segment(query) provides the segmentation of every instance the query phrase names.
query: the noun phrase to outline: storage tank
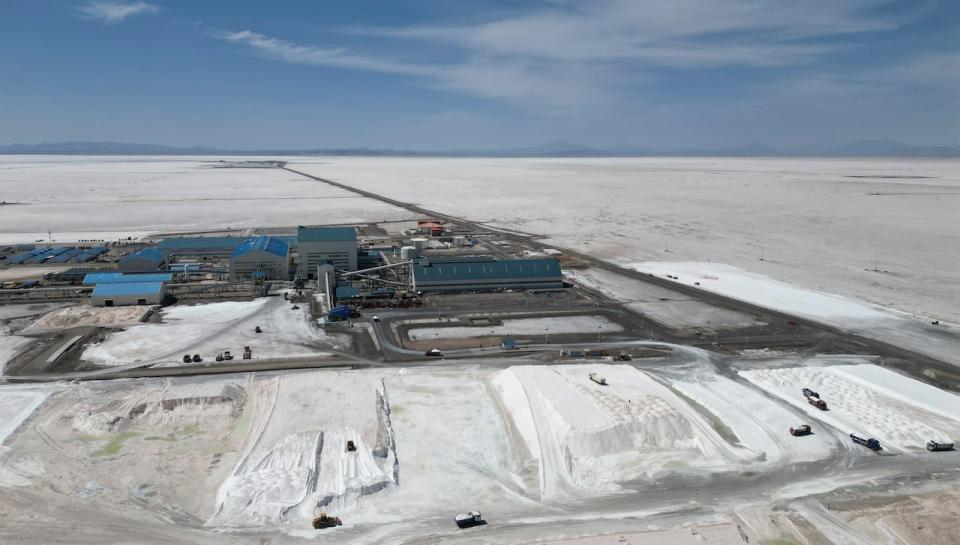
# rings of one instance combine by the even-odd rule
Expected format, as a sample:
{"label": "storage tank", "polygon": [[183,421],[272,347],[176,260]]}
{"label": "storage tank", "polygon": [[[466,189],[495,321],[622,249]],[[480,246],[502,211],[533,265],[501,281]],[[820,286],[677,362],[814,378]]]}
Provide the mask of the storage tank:
{"label": "storage tank", "polygon": [[463,235],[453,236],[453,246],[456,247],[464,247],[466,244],[466,239]]}
{"label": "storage tank", "polygon": [[410,260],[416,257],[417,253],[415,247],[411,246],[405,246],[400,249],[400,256],[402,260]]}
{"label": "storage tank", "polygon": [[417,238],[411,238],[411,242],[416,250],[423,250],[427,248],[429,240],[426,238],[419,237]]}

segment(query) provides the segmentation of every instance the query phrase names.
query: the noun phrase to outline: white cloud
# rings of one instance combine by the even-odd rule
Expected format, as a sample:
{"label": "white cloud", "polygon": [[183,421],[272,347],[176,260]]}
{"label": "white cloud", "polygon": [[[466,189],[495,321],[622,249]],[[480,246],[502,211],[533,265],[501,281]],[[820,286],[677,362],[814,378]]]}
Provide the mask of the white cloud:
{"label": "white cloud", "polygon": [[156,13],[160,10],[157,6],[141,1],[128,2],[112,1],[89,0],[78,8],[79,12],[84,16],[88,18],[97,20],[104,24],[117,24],[132,16]]}

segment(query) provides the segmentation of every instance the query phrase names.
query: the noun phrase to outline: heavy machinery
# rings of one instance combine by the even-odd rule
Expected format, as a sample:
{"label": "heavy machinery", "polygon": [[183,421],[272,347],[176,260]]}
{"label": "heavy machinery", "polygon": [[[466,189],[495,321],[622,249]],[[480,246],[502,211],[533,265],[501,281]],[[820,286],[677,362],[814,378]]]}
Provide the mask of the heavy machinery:
{"label": "heavy machinery", "polygon": [[356,451],[356,446],[353,440],[348,440],[346,443],[346,451],[348,452],[352,452]]}
{"label": "heavy machinery", "polygon": [[198,354],[194,354],[192,360],[195,363],[199,363],[203,361],[200,355]]}
{"label": "heavy machinery", "polygon": [[231,351],[224,351],[223,355],[223,359],[226,360],[233,360],[234,358],[233,354],[232,356],[230,352]]}
{"label": "heavy machinery", "polygon": [[255,327],[255,333],[262,333],[262,329],[259,325]]}
{"label": "heavy machinery", "polygon": [[192,359],[190,355],[188,354],[183,356],[183,363],[191,363]]}
{"label": "heavy machinery", "polygon": [[819,393],[812,390],[808,388],[804,388],[803,387],[802,392],[805,397],[809,397],[820,398],[820,397]]}
{"label": "heavy machinery", "polygon": [[851,433],[850,437],[854,443],[865,446],[870,449],[876,451],[881,451],[882,448],[878,440],[874,438],[864,438],[860,437],[855,434]]}
{"label": "heavy machinery", "polygon": [[479,511],[471,511],[466,513],[462,513],[455,516],[455,522],[459,528],[468,528],[479,525],[485,524]]}
{"label": "heavy machinery", "polygon": [[250,346],[245,346],[243,351],[242,358],[245,359],[252,359],[252,350]]}
{"label": "heavy machinery", "polygon": [[607,384],[606,378],[602,376],[597,373],[589,373],[588,378],[592,381],[600,385],[606,386]]}
{"label": "heavy machinery", "polygon": [[932,452],[939,451],[945,451],[954,450],[954,443],[941,443],[931,440],[926,444],[927,450]]}
{"label": "heavy machinery", "polygon": [[343,525],[339,517],[330,516],[325,513],[321,513],[313,519],[312,524],[314,529],[325,529]]}
{"label": "heavy machinery", "polygon": [[805,424],[791,427],[789,431],[790,431],[791,435],[795,436],[799,436],[808,435],[812,433],[810,425]]}
{"label": "heavy machinery", "polygon": [[827,404],[824,400],[814,397],[809,397],[808,395],[807,399],[808,403],[823,411],[827,411]]}

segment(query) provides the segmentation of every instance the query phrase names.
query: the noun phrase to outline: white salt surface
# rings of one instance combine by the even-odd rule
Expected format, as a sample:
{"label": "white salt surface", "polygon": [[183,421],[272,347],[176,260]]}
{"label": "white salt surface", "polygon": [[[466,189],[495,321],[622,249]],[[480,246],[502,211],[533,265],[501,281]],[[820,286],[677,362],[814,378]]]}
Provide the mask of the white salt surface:
{"label": "white salt surface", "polygon": [[12,335],[5,331],[0,331],[0,375],[2,375],[6,364],[19,352],[22,347],[31,341],[31,339]]}
{"label": "white salt surface", "polygon": [[565,316],[552,318],[532,318],[510,319],[503,320],[502,325],[490,326],[462,326],[435,328],[413,328],[408,331],[408,335],[411,340],[451,339],[472,338],[488,336],[519,335],[567,334],[582,333],[600,333],[619,332],[624,329],[619,325],[602,316]]}
{"label": "white salt surface", "polygon": [[58,240],[90,238],[113,239],[118,235],[139,236],[147,232],[175,230],[199,230],[232,227],[271,226],[323,223],[347,223],[377,220],[411,218],[409,212],[279,169],[243,169],[209,168],[212,162],[224,158],[186,157],[0,156],[0,189],[8,202],[20,202],[25,204],[4,207],[0,230],[7,241],[35,241],[38,233],[53,232]]}
{"label": "white salt surface", "polygon": [[293,167],[403,201],[506,228],[547,235],[550,242],[623,264],[641,261],[717,261],[813,290],[822,291],[960,323],[960,230],[955,229],[960,187],[960,161],[931,159],[639,158],[538,158],[524,159],[370,158],[295,158]]}
{"label": "white salt surface", "polygon": [[[809,416],[832,425],[843,433],[857,433],[876,437],[885,448],[922,450],[928,440],[953,442],[960,434],[960,397],[929,387],[907,377],[894,373],[876,369],[874,365],[864,364],[855,366],[801,367],[740,371],[743,377],[798,408]],[[805,387],[815,390],[828,405],[829,411],[822,411],[808,404],[800,390]]]}
{"label": "white salt surface", "polygon": [[0,391],[0,446],[4,443],[9,435],[15,431],[36,409],[44,400],[48,394],[44,391],[37,390],[19,389],[3,387]]}
{"label": "white salt surface", "polygon": [[[165,308],[162,313],[163,323],[145,323],[111,335],[104,342],[89,346],[82,355],[83,360],[103,365],[121,365],[139,362],[164,363],[181,362],[184,354],[199,354],[207,360],[228,349],[239,360],[244,346],[250,346],[255,359],[328,355],[322,348],[334,348],[332,340],[310,323],[306,308],[293,310],[289,302],[277,297],[244,301],[235,301],[193,305],[181,305]],[[253,331],[258,324],[264,332],[256,335]]]}

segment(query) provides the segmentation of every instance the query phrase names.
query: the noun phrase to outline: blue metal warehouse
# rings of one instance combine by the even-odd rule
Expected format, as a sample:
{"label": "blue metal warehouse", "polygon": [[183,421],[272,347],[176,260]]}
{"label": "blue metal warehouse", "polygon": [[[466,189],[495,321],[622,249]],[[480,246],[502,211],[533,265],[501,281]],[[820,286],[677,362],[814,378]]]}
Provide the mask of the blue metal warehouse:
{"label": "blue metal warehouse", "polygon": [[228,257],[245,239],[241,237],[181,237],[179,238],[167,238],[161,241],[156,247],[168,257],[175,254],[182,256],[219,256]]}
{"label": "blue metal warehouse", "polygon": [[241,280],[253,277],[268,279],[289,279],[289,247],[286,241],[273,237],[261,235],[246,240],[235,249],[229,260],[231,279],[236,280]]}
{"label": "blue metal warehouse", "polygon": [[519,260],[508,260],[474,259],[452,259],[436,262],[424,259],[412,264],[412,278],[414,289],[425,292],[460,292],[505,289],[558,289],[563,287],[562,273],[558,261],[554,258]]}
{"label": "blue metal warehouse", "polygon": [[134,274],[126,274],[119,272],[98,272],[96,273],[88,273],[83,280],[83,285],[93,285],[111,283],[139,283],[162,282],[168,282],[172,280],[172,273]]}
{"label": "blue metal warehouse", "polygon": [[108,307],[130,305],[151,305],[160,304],[165,296],[165,284],[161,282],[129,282],[125,283],[100,283],[95,286],[92,296],[92,305]]}
{"label": "blue metal warehouse", "polygon": [[124,272],[140,272],[155,271],[161,268],[166,261],[166,257],[164,253],[155,248],[144,248],[123,258],[118,264],[118,269]]}

